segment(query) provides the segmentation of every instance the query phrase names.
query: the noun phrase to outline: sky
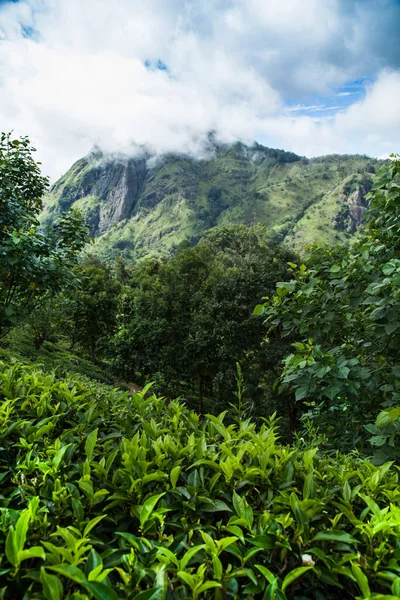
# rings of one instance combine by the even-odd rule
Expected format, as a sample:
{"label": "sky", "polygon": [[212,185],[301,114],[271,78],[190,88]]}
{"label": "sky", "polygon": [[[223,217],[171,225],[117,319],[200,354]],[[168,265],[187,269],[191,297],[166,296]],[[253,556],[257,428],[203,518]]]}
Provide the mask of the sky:
{"label": "sky", "polygon": [[255,141],[271,147],[282,148],[308,157],[332,153],[359,153],[382,158],[400,149],[400,0],[0,0],[0,130],[30,137],[43,164],[43,171],[54,179],[67,170],[73,162],[97,146],[109,152],[133,153],[144,146],[154,153],[183,152],[201,157],[210,130],[220,142]]}

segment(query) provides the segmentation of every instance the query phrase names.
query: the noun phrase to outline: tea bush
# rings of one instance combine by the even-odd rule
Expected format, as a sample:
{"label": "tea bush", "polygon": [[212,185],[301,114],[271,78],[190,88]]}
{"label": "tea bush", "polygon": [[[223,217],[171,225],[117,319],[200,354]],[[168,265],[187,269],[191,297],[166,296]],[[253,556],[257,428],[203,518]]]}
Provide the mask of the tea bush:
{"label": "tea bush", "polygon": [[131,395],[78,376],[62,379],[37,367],[0,362],[0,599],[131,599],[272,599],[393,598],[400,597],[400,493],[397,468],[388,463],[378,467],[354,454],[328,457],[299,440],[293,447],[280,444],[276,422],[273,417],[259,427],[239,414],[236,424],[224,425],[225,413],[201,419],[181,403],[156,397],[149,388]]}

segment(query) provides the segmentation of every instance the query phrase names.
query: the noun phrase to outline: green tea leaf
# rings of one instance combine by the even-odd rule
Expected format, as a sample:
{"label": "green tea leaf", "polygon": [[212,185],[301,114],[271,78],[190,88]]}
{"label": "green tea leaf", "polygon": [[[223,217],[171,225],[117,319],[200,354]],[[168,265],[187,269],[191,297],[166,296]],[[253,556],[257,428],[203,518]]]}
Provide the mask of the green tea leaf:
{"label": "green tea leaf", "polygon": [[222,584],[215,581],[208,581],[195,588],[197,594],[200,594],[210,589],[221,588]]}
{"label": "green tea leaf", "polygon": [[170,481],[173,489],[174,487],[175,489],[181,470],[181,466],[176,466],[171,470],[170,475]]}
{"label": "green tea leaf", "polygon": [[101,557],[96,551],[93,547],[90,551],[87,559],[86,572],[87,575],[99,566],[103,566],[103,561]]}
{"label": "green tea leaf", "polygon": [[[92,593],[96,600],[119,600],[119,597],[113,589],[109,586],[103,583],[96,581],[90,581],[85,584],[85,588]],[[135,597],[138,598],[138,596]]]}
{"label": "green tea leaf", "polygon": [[212,552],[216,552],[216,545],[213,539],[210,535],[203,531],[200,531],[201,535],[208,549]]}
{"label": "green tea leaf", "polygon": [[234,508],[236,512],[236,513],[240,518],[244,519],[246,518],[246,514],[245,510],[246,506],[244,501],[239,494],[237,494],[234,490],[232,499]]}
{"label": "green tea leaf", "polygon": [[84,584],[88,583],[83,571],[74,565],[63,564],[59,565],[46,567],[70,579],[75,582],[80,584]]}
{"label": "green tea leaf", "polygon": [[161,596],[162,598],[162,590],[155,588],[157,589],[152,589],[146,590],[134,596],[134,600],[158,600]]}
{"label": "green tea leaf", "polygon": [[84,529],[83,536],[86,537],[95,526],[103,519],[108,515],[101,515],[94,518],[87,523]]}
{"label": "green tea leaf", "polygon": [[40,570],[40,580],[42,584],[43,594],[46,600],[62,600],[63,596],[63,586],[59,578],[46,572],[43,566]]}
{"label": "green tea leaf", "polygon": [[314,568],[311,566],[302,566],[304,567],[299,567],[294,569],[288,573],[285,577],[283,581],[282,588],[283,591],[293,582],[300,577],[306,572]]}
{"label": "green tea leaf", "polygon": [[352,564],[351,570],[363,595],[364,598],[370,598],[371,594],[369,586],[367,576],[363,572],[358,565]]}
{"label": "green tea leaf", "polygon": [[22,512],[16,524],[15,531],[15,546],[18,552],[19,551],[23,550],[26,540],[27,533],[31,516],[29,509]]}
{"label": "green tea leaf", "polygon": [[155,495],[147,499],[141,508],[139,515],[141,528],[146,523],[154,509],[157,503],[165,494],[165,492]]}
{"label": "green tea leaf", "polygon": [[204,549],[206,546],[205,544],[201,544],[193,547],[188,550],[187,551],[184,555],[180,561],[180,569],[183,571],[186,567],[190,561],[199,551]]}
{"label": "green tea leaf", "polygon": [[18,551],[16,546],[15,537],[15,530],[13,526],[10,526],[7,536],[6,540],[5,549],[5,553],[8,560],[13,566],[17,566],[17,553]]}
{"label": "green tea leaf", "polygon": [[46,555],[42,547],[40,546],[34,546],[24,550],[22,550],[17,553],[17,562],[18,564],[23,561],[29,559],[35,558],[39,558],[43,560],[46,560]]}
{"label": "green tea leaf", "polygon": [[339,530],[327,530],[322,532],[318,532],[314,537],[313,540],[318,540],[331,541],[349,544],[357,544],[358,542],[354,537],[347,533],[343,531]]}
{"label": "green tea leaf", "polygon": [[265,578],[266,578],[268,582],[272,584],[273,583],[277,580],[277,577],[266,567],[262,565],[255,565],[255,569],[256,567]]}
{"label": "green tea leaf", "polygon": [[98,433],[98,429],[94,429],[88,436],[85,443],[85,450],[86,456],[88,461],[91,462],[93,458],[95,446],[96,446]]}

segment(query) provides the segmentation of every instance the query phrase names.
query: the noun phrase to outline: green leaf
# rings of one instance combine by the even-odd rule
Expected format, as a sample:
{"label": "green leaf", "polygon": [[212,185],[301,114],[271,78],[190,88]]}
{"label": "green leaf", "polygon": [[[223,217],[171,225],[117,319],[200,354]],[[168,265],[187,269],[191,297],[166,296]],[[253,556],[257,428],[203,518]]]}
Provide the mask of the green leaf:
{"label": "green leaf", "polygon": [[255,566],[267,580],[270,584],[276,582],[277,578],[269,569],[262,565],[255,565]]}
{"label": "green leaf", "polygon": [[155,481],[159,482],[164,480],[168,478],[168,475],[163,472],[159,471],[153,473],[151,473],[142,477],[142,484],[143,486],[147,484],[148,483]]}
{"label": "green leaf", "polygon": [[391,334],[398,329],[400,323],[396,321],[391,321],[391,322],[386,324],[385,326],[385,330],[386,334],[390,335]]}
{"label": "green leaf", "polygon": [[381,411],[376,419],[375,424],[378,427],[384,427],[391,424],[392,423],[392,419],[390,415],[387,411]]}
{"label": "green leaf", "polygon": [[294,291],[296,286],[296,281],[293,281],[289,282],[278,282],[275,286],[279,289],[283,289],[289,291]]}
{"label": "green leaf", "polygon": [[[119,597],[113,589],[109,586],[103,583],[96,581],[90,581],[85,584],[85,588],[91,592],[96,600],[119,600]],[[136,596],[137,599],[140,596]]]}
{"label": "green leaf", "polygon": [[265,313],[265,309],[264,305],[260,304],[259,304],[257,305],[256,305],[253,311],[253,315],[260,316],[258,315],[262,315]]}
{"label": "green leaf", "polygon": [[103,519],[108,515],[101,515],[94,518],[87,523],[84,529],[83,536],[86,537],[95,526]]}
{"label": "green leaf", "polygon": [[223,511],[232,512],[232,511],[227,504],[220,500],[213,500],[208,503],[204,505],[201,506],[201,510],[205,512],[219,512]]}
{"label": "green leaf", "polygon": [[83,572],[77,567],[73,565],[63,564],[58,565],[46,567],[73,581],[82,585],[88,583],[86,578]]}
{"label": "green leaf", "polygon": [[[263,600],[280,600],[279,596],[278,595],[279,590],[278,589],[278,582],[276,578],[272,583],[269,584],[267,588],[263,597]],[[286,596],[283,597],[286,598]]]}
{"label": "green leaf", "polygon": [[393,273],[396,269],[397,267],[396,263],[389,261],[391,262],[389,262],[382,266],[382,271],[385,275],[389,275]]}
{"label": "green leaf", "polygon": [[194,576],[184,571],[178,571],[177,576],[181,579],[193,590],[196,584],[196,580]]}
{"label": "green leaf", "polygon": [[352,564],[352,572],[362,593],[364,598],[370,598],[371,594],[368,582],[368,578],[363,572],[358,565]]}
{"label": "green leaf", "polygon": [[242,529],[236,525],[228,525],[230,526],[223,527],[223,530],[227,531],[235,536],[237,536],[244,545],[245,541]]}
{"label": "green leaf", "polygon": [[64,446],[57,452],[57,453],[54,457],[52,463],[53,461],[54,466],[58,469],[62,459],[65,453],[69,447],[70,446],[69,444]]}
{"label": "green leaf", "polygon": [[165,494],[165,492],[155,495],[147,499],[141,508],[139,514],[140,524],[142,528],[151,515],[157,503]]}
{"label": "green leaf", "polygon": [[387,437],[388,436],[380,435],[377,435],[373,436],[368,440],[371,445],[378,446],[382,446],[386,443]]}
{"label": "green leaf", "polygon": [[309,472],[304,481],[303,490],[303,497],[305,500],[309,499],[312,493],[314,484],[313,475],[313,471]]}
{"label": "green leaf", "polygon": [[95,446],[96,446],[98,433],[98,429],[94,429],[88,436],[85,443],[85,450],[86,456],[88,461],[91,462],[93,458]]}
{"label": "green leaf", "polygon": [[23,512],[22,512],[16,524],[15,531],[15,546],[18,552],[19,551],[23,550],[26,540],[27,533],[31,516],[31,513],[29,509],[27,509]]}
{"label": "green leaf", "polygon": [[40,580],[42,584],[43,593],[46,600],[62,600],[63,596],[63,587],[61,582],[59,578],[46,572],[43,566],[40,570]]}
{"label": "green leaf", "polygon": [[308,388],[304,387],[300,387],[296,389],[295,396],[296,401],[299,401],[306,397],[308,393]]}
{"label": "green leaf", "polygon": [[80,488],[91,501],[93,497],[93,486],[92,481],[89,481],[82,479],[80,480],[79,480],[78,484]]}
{"label": "green leaf", "polygon": [[347,379],[350,372],[350,369],[347,367],[340,367],[339,369],[338,367],[337,373],[338,377],[342,379]]}
{"label": "green leaf", "polygon": [[180,569],[183,571],[186,567],[190,561],[199,551],[204,549],[206,546],[205,544],[201,544],[193,547],[188,550],[187,551],[184,555],[180,561]]}
{"label": "green leaf", "polygon": [[80,522],[84,520],[84,513],[82,504],[80,500],[73,497],[71,499],[74,515],[78,522]]}
{"label": "green leaf", "polygon": [[89,553],[87,560],[86,569],[86,574],[88,574],[98,567],[103,565],[103,561],[101,557],[96,551],[93,547]]}
{"label": "green leaf", "polygon": [[15,542],[15,530],[13,526],[10,526],[9,529],[6,540],[5,549],[5,553],[8,560],[13,566],[17,566],[17,550]]}
{"label": "green leaf", "polygon": [[212,537],[207,533],[203,531],[200,531],[202,537],[208,549],[212,552],[216,552],[216,545]]}
{"label": "green leaf", "polygon": [[346,480],[343,486],[342,493],[343,499],[347,502],[349,502],[351,500],[352,492],[351,487],[348,481],[349,480]]}
{"label": "green leaf", "polygon": [[162,590],[155,588],[157,589],[152,589],[146,590],[134,596],[134,600],[154,600],[159,598],[162,597]]}
{"label": "green leaf", "polygon": [[260,535],[259,535],[249,539],[249,542],[253,545],[259,548],[266,549],[272,549],[276,547],[276,537],[270,534],[262,534]]}
{"label": "green leaf", "polygon": [[314,568],[311,566],[302,566],[304,567],[299,567],[294,569],[286,575],[283,581],[282,588],[283,591],[293,582],[300,577],[306,572]]}
{"label": "green leaf", "polygon": [[163,555],[169,559],[170,563],[174,564],[175,566],[179,567],[179,561],[174,553],[169,550],[169,549],[162,546],[158,546],[156,547],[157,551],[158,556],[159,554]]}
{"label": "green leaf", "polygon": [[399,577],[394,581],[393,581],[391,590],[393,594],[397,597],[400,597],[400,577]]}
{"label": "green leaf", "polygon": [[235,491],[233,493],[232,502],[233,500],[233,505],[237,515],[241,518],[245,519],[246,518],[245,503],[241,496]]}
{"label": "green leaf", "polygon": [[218,546],[219,552],[220,552],[236,542],[239,538],[235,536],[228,536],[218,541]]}
{"label": "green leaf", "polygon": [[34,546],[24,550],[22,550],[17,553],[17,560],[18,564],[23,561],[29,559],[35,558],[39,558],[43,560],[46,560],[46,555],[42,547],[40,546]]}
{"label": "green leaf", "polygon": [[341,266],[336,264],[334,265],[330,268],[330,272],[333,273],[337,273],[341,271]]}
{"label": "green leaf", "polygon": [[357,544],[358,542],[354,537],[347,533],[343,531],[339,530],[328,530],[317,533],[312,540],[331,541],[338,542],[348,544]]}
{"label": "green leaf", "polygon": [[220,580],[222,579],[223,571],[222,563],[216,554],[212,554],[213,573],[215,579]]}
{"label": "green leaf", "polygon": [[170,475],[170,481],[173,488],[175,488],[181,471],[181,466],[176,466],[171,470]]}
{"label": "green leaf", "polygon": [[215,581],[208,581],[195,588],[196,594],[200,594],[210,589],[218,588],[222,588],[222,584]]}

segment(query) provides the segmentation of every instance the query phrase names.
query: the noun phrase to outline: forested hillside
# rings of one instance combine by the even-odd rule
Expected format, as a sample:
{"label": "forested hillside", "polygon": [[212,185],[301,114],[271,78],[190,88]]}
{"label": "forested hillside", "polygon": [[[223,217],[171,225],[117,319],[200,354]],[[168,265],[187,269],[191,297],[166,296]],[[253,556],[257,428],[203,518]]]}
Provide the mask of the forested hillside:
{"label": "forested hillside", "polygon": [[[102,260],[95,245],[86,253],[90,232],[75,202],[44,231],[39,222],[48,181],[41,173],[28,139],[1,135],[0,144],[0,598],[32,600],[226,600],[393,600],[400,597],[400,493],[399,489],[400,379],[400,159],[386,161],[362,193],[350,176],[339,187],[355,198],[370,189],[361,206],[370,208],[353,244],[313,245],[305,255],[272,243],[268,226],[236,224],[213,228],[195,240],[181,241],[172,256],[152,256],[139,261]],[[275,162],[271,172],[304,163],[292,155],[284,165]],[[350,227],[344,203],[335,220]],[[353,169],[367,158],[340,158]],[[327,159],[326,172],[333,170],[336,159]],[[355,174],[358,186],[366,175]]]}
{"label": "forested hillside", "polygon": [[168,155],[156,157],[143,153],[136,157],[112,156],[96,151],[76,163],[52,188],[45,201],[44,222],[49,223],[72,206],[82,211],[90,226],[91,235],[96,236],[96,254],[109,260],[121,256],[126,260],[157,254],[168,255],[184,240],[194,243],[212,227],[240,223],[250,225],[260,222],[266,227],[268,239],[274,243],[284,241],[298,249],[311,242],[322,240],[335,243],[349,238],[363,221],[366,208],[365,195],[370,189],[373,175],[379,167],[380,161],[360,156],[329,156],[311,159],[306,159],[289,152],[267,148],[257,144],[250,147],[240,143],[228,146],[211,143],[207,154],[201,160],[183,155]]}

